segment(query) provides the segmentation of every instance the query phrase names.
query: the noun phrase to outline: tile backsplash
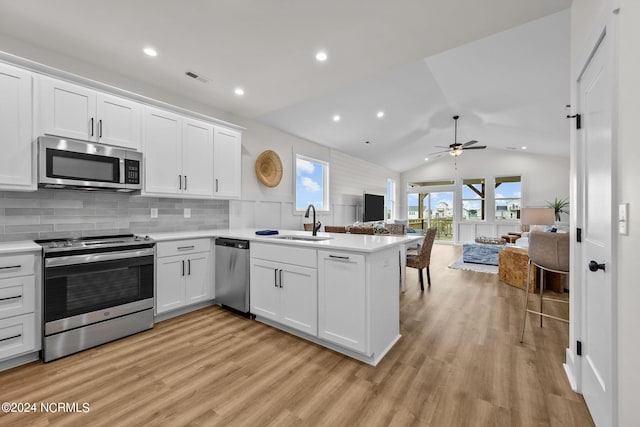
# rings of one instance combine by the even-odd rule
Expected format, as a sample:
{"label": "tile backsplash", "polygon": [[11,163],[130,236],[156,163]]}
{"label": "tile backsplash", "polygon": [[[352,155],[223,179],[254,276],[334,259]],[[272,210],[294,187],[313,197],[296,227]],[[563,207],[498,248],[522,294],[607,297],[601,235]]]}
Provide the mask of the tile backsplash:
{"label": "tile backsplash", "polygon": [[[178,199],[150,197],[104,192],[92,192],[73,190],[47,190],[43,189],[35,192],[0,192],[0,241],[30,240],[63,237],[74,237],[123,233],[145,234],[153,232],[176,231],[189,231],[205,229],[223,229],[229,227],[229,200]],[[151,208],[158,209],[158,218],[150,218]],[[184,211],[190,209],[191,218],[184,218]]]}

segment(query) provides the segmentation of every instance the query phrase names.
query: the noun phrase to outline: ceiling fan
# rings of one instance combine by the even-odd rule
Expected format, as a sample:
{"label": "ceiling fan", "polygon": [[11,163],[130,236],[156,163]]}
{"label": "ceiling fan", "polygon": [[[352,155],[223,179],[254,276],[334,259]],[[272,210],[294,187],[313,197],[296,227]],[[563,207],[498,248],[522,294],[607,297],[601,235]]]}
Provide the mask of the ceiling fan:
{"label": "ceiling fan", "polygon": [[457,115],[453,116],[455,126],[454,143],[449,145],[448,147],[442,146],[435,146],[441,148],[445,148],[446,150],[441,151],[429,154],[430,156],[447,152],[452,156],[459,156],[463,150],[482,149],[488,148],[485,146],[472,146],[479,142],[475,140],[471,140],[463,144],[457,142],[457,121],[460,117]]}

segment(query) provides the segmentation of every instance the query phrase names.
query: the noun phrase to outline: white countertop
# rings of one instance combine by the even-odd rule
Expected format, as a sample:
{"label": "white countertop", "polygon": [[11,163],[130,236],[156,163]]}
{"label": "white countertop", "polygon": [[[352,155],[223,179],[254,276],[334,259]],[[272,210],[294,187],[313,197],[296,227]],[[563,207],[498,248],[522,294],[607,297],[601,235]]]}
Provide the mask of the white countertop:
{"label": "white countertop", "polygon": [[[423,240],[425,236],[370,235],[333,233],[317,232],[318,237],[330,237],[330,239],[317,241],[290,240],[274,238],[275,236],[261,236],[254,233],[260,229],[253,228],[233,229],[209,230],[179,232],[149,233],[150,237],[158,242],[199,238],[207,238],[220,237],[240,239],[256,242],[261,242],[329,250],[345,250],[370,253],[394,246],[415,243]],[[296,230],[279,230],[279,236],[311,236],[311,232]]]}
{"label": "white countertop", "polygon": [[0,254],[13,254],[23,252],[28,252],[41,251],[42,247],[32,241],[14,241],[8,242],[0,243]]}

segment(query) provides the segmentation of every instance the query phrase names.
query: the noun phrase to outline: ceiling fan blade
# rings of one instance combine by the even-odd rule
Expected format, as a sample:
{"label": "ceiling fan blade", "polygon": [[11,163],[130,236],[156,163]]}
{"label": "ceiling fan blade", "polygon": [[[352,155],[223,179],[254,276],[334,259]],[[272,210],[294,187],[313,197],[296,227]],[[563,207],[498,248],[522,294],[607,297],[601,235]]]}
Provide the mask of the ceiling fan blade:
{"label": "ceiling fan blade", "polygon": [[484,149],[488,147],[486,146],[475,146],[471,147],[467,147],[463,148],[465,150],[482,149]]}
{"label": "ceiling fan blade", "polygon": [[467,142],[462,145],[462,147],[466,148],[467,147],[477,143],[479,142],[476,140],[471,140]]}
{"label": "ceiling fan blade", "polygon": [[427,154],[429,155],[427,156],[432,156],[438,154],[446,153],[450,151],[450,150],[447,149],[447,150],[440,151]]}

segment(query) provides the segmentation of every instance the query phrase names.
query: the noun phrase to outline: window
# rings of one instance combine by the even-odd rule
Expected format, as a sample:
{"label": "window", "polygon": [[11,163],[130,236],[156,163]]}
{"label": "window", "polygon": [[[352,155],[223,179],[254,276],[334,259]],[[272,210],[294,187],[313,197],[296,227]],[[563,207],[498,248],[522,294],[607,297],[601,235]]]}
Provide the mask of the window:
{"label": "window", "polygon": [[309,204],[313,204],[317,211],[329,211],[329,165],[327,162],[296,154],[296,168],[295,189],[296,211],[305,211]]}
{"label": "window", "polygon": [[465,220],[485,220],[485,180],[481,178],[477,179],[464,179],[462,187],[462,218]]}
{"label": "window", "polygon": [[520,219],[521,193],[521,176],[510,176],[508,177],[499,177],[495,179],[495,212],[496,220],[516,220]]}
{"label": "window", "polygon": [[387,179],[387,196],[386,217],[387,221],[391,221],[395,219],[395,215],[394,214],[395,210],[396,190],[396,182],[392,179]]}
{"label": "window", "polygon": [[408,224],[410,228],[425,230],[432,227],[437,229],[436,236],[436,240],[453,240],[453,224],[454,214],[453,209],[454,191],[439,191],[441,192],[419,193],[408,193]]}

